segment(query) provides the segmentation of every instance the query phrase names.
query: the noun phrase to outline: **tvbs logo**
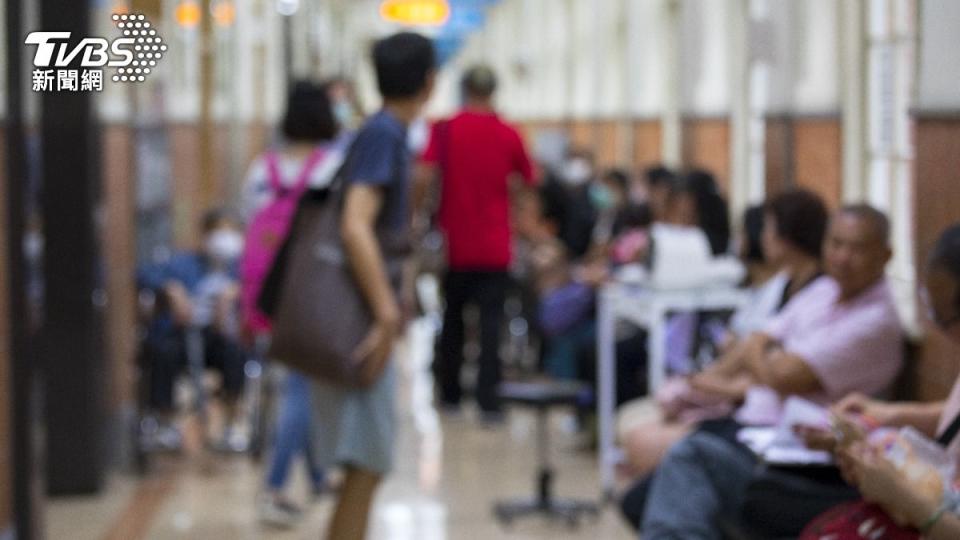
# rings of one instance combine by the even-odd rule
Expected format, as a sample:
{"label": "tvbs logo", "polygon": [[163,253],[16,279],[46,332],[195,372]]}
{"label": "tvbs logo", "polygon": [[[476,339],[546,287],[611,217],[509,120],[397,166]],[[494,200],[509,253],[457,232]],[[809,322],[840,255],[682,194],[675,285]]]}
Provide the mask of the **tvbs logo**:
{"label": "tvbs logo", "polygon": [[[31,32],[24,43],[36,46],[34,58],[33,91],[101,91],[104,67],[117,68],[111,79],[115,82],[144,82],[167,50],[167,46],[143,14],[116,14],[111,17],[123,36],[110,40],[99,37],[87,37],[72,47],[68,42],[71,37],[71,32]],[[75,65],[78,59],[80,70],[66,68]]]}

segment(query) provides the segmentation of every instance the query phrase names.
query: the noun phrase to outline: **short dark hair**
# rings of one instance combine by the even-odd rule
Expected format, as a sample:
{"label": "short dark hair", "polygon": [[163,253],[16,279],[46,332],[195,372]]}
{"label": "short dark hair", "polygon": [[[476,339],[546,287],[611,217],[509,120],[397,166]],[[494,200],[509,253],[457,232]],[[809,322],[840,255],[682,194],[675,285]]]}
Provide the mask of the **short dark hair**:
{"label": "short dark hair", "polygon": [[928,258],[928,270],[939,269],[943,270],[951,275],[957,284],[956,295],[953,300],[955,308],[960,310],[960,222],[949,227],[941,234],[933,248]]}
{"label": "short dark hair", "polygon": [[468,96],[483,98],[488,98],[493,95],[497,87],[497,78],[494,71],[488,66],[484,65],[476,65],[466,70],[461,81],[461,86],[464,92]]}
{"label": "short dark hair", "polygon": [[764,209],[763,205],[755,205],[746,209],[743,216],[743,228],[745,244],[741,247],[741,255],[746,262],[754,262],[761,263],[765,261],[766,257],[763,250],[762,241],[764,214]]}
{"label": "short dark hair", "polygon": [[726,199],[722,195],[712,174],[702,169],[693,169],[671,184],[671,196],[683,193],[689,193],[695,200],[698,224],[708,238],[713,256],[717,256],[726,252],[730,241],[730,223]]}
{"label": "short dark hair", "polygon": [[640,229],[649,227],[653,223],[652,214],[649,205],[645,203],[637,204],[630,203],[622,209],[615,218],[613,231],[616,236],[627,229]]}
{"label": "short dark hair", "polygon": [[656,165],[648,168],[644,171],[644,175],[649,186],[660,186],[671,187],[676,180],[676,174],[665,166],[661,165]]}
{"label": "short dark hair", "polygon": [[591,165],[595,164],[595,156],[593,152],[590,148],[583,146],[572,146],[567,149],[567,159],[580,158],[587,160]]}
{"label": "short dark hair", "polygon": [[822,257],[822,247],[829,217],[826,206],[821,198],[811,191],[803,189],[793,189],[784,192],[767,201],[764,207],[766,212],[775,217],[778,236],[803,252],[817,259]]}
{"label": "short dark hair", "polygon": [[877,238],[884,246],[889,246],[890,242],[890,225],[889,220],[885,213],[866,203],[859,203],[843,206],[840,210],[840,215],[850,215],[868,222]]}
{"label": "short dark hair", "polygon": [[243,222],[237,213],[231,209],[226,207],[216,207],[208,209],[204,212],[200,220],[201,230],[204,236],[217,228],[224,223],[230,223],[238,228],[242,228]]}
{"label": "short dark hair", "polygon": [[334,117],[326,85],[321,85],[305,80],[301,80],[293,83],[288,94],[286,109],[281,128],[283,135],[289,140],[299,141],[318,142],[329,140],[335,138],[337,131],[337,123]]}
{"label": "short dark hair", "polygon": [[622,169],[618,168],[612,168],[605,171],[603,179],[611,181],[622,191],[626,191],[628,189],[629,179],[628,173]]}
{"label": "short dark hair", "polygon": [[435,52],[432,42],[424,36],[410,32],[401,32],[377,41],[374,46],[372,53],[377,79],[379,92],[385,98],[412,98],[426,86],[429,74],[435,69]]}

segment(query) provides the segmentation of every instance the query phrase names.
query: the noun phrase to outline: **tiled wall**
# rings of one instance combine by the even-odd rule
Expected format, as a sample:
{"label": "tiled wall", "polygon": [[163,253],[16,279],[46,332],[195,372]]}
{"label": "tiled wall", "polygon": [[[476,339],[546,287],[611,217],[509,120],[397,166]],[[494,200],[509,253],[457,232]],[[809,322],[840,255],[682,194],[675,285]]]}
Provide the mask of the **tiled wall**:
{"label": "tiled wall", "polygon": [[[791,117],[768,117],[766,127],[766,188],[768,193],[776,193],[793,185],[803,186],[820,194],[832,208],[839,205],[842,189],[841,125],[839,117]],[[605,120],[523,122],[520,126],[528,142],[532,142],[538,132],[549,129],[565,130],[574,146],[592,149],[600,166],[628,166],[637,171],[661,161],[662,152],[661,129],[659,120],[635,120],[624,126],[621,121]],[[687,117],[683,121],[683,161],[685,166],[704,168],[713,172],[724,191],[729,191],[730,163],[730,125],[728,119]],[[625,130],[632,130],[632,149],[625,145],[623,139]]]}
{"label": "tiled wall", "polygon": [[172,160],[172,183],[175,243],[178,248],[194,248],[198,239],[197,229],[199,220],[206,209],[218,206],[235,206],[238,202],[247,166],[258,153],[262,152],[268,141],[269,128],[258,123],[240,127],[243,147],[240,158],[241,165],[236,174],[232,174],[230,168],[230,135],[231,127],[224,125],[215,126],[212,131],[213,139],[210,147],[212,153],[210,177],[206,182],[202,181],[200,155],[201,130],[196,124],[173,124],[168,127]]}
{"label": "tiled wall", "polygon": [[538,133],[549,130],[561,130],[567,133],[573,146],[579,148],[583,148],[593,151],[599,167],[626,167],[635,170],[640,170],[661,161],[661,133],[659,120],[642,120],[628,121],[606,120],[595,121],[583,120],[571,121],[534,121],[517,123],[528,145],[532,145]]}
{"label": "tiled wall", "polygon": [[769,195],[776,195],[793,184],[795,172],[794,159],[795,154],[794,149],[793,118],[789,116],[768,116],[765,123],[764,148],[765,191]]}
{"label": "tiled wall", "polygon": [[729,193],[730,157],[730,126],[728,118],[684,118],[683,123],[683,162],[686,167],[694,167],[704,169],[713,173],[723,192]]}
{"label": "tiled wall", "polygon": [[661,163],[662,159],[662,135],[660,122],[656,120],[641,120],[634,123],[633,142],[633,162],[637,170],[642,170],[648,167]]}
{"label": "tiled wall", "polygon": [[796,184],[816,192],[833,208],[839,207],[842,190],[842,154],[840,118],[801,118],[793,120],[794,135],[793,140],[793,161],[795,169],[794,177]]}
{"label": "tiled wall", "polygon": [[[921,270],[930,248],[944,228],[960,221],[960,112],[949,114],[920,116],[915,119],[915,142],[914,215],[922,218],[915,220],[916,259]],[[944,397],[948,392],[957,374],[960,349],[939,332],[931,329],[923,340],[917,364],[913,367],[917,393],[922,399],[936,399]]]}
{"label": "tiled wall", "polygon": [[834,209],[840,204],[842,189],[842,156],[841,127],[839,117],[772,116],[767,118],[765,129],[765,165],[766,189],[768,194],[776,194],[791,186],[801,186],[816,192]]}
{"label": "tiled wall", "polygon": [[135,189],[133,159],[134,134],[132,129],[126,125],[108,125],[103,127],[101,141],[103,152],[103,203],[106,210],[102,252],[107,270],[106,284],[109,303],[105,315],[106,347],[111,377],[110,385],[111,393],[108,405],[113,412],[133,399],[134,358],[136,350],[136,303],[135,280],[136,251],[135,216]]}

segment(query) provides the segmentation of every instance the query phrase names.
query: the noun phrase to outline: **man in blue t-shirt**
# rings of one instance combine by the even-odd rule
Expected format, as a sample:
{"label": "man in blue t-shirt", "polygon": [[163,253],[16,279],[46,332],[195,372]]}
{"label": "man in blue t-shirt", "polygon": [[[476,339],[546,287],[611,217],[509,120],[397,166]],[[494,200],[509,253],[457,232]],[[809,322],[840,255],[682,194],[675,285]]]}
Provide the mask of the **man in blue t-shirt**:
{"label": "man in blue t-shirt", "polygon": [[419,114],[433,88],[435,65],[433,45],[428,39],[414,33],[400,33],[376,42],[373,51],[373,61],[384,106],[359,129],[344,169],[345,190],[341,222],[342,240],[357,284],[370,309],[374,322],[353,356],[361,363],[361,375],[370,385],[364,389],[344,389],[317,381],[312,394],[316,437],[314,448],[317,463],[322,466],[343,465],[344,478],[326,538],[337,539],[364,539],[372,499],[382,478],[391,468],[395,433],[394,402],[396,379],[391,359],[393,344],[401,329],[401,311],[396,290],[389,277],[383,249],[375,231],[386,231],[393,235],[406,233],[409,223],[408,197],[410,165],[406,136],[408,126]]}

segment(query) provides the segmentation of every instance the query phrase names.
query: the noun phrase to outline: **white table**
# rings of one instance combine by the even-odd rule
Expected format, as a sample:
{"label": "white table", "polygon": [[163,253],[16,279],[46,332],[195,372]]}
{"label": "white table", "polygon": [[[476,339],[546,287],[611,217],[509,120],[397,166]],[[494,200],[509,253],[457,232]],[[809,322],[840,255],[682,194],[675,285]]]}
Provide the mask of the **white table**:
{"label": "white table", "polygon": [[598,388],[597,411],[599,422],[599,456],[600,480],[604,495],[609,501],[615,494],[615,465],[622,460],[622,453],[616,445],[614,432],[616,380],[615,328],[618,320],[625,319],[648,331],[648,383],[651,396],[660,387],[666,376],[666,350],[665,333],[668,313],[684,311],[721,310],[736,310],[746,299],[746,293],[741,289],[728,285],[684,289],[658,290],[638,285],[613,282],[602,287],[598,294],[597,319],[597,336]]}

